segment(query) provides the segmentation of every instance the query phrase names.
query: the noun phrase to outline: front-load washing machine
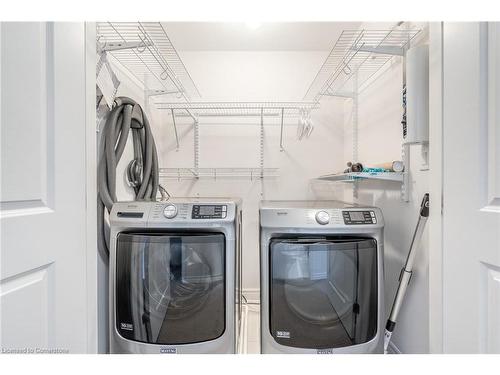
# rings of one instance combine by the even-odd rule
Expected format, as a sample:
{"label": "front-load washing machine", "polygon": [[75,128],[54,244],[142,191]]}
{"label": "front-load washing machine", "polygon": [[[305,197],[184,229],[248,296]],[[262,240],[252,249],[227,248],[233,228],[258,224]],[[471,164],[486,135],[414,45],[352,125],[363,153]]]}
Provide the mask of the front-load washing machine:
{"label": "front-load washing machine", "polygon": [[384,312],[383,239],[384,222],[380,208],[353,205],[334,201],[262,201],[260,209],[261,314],[261,353],[383,353]]}
{"label": "front-load washing machine", "polygon": [[240,201],[235,199],[200,199],[179,198],[161,202],[140,201],[115,203],[111,211],[109,294],[110,298],[110,353],[235,353],[237,349],[241,314],[241,218]]}

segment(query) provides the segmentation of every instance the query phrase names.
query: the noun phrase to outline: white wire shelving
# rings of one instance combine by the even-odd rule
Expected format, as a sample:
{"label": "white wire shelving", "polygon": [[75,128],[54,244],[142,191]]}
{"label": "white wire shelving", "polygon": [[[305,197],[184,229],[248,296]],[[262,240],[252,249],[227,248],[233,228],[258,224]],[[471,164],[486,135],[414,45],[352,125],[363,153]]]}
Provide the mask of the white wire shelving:
{"label": "white wire shelving", "polygon": [[257,167],[259,168],[160,168],[160,178],[167,179],[183,180],[204,179],[211,179],[215,180],[220,179],[245,179],[256,180],[266,178],[275,178],[279,177],[279,168],[263,168]]}
{"label": "white wire shelving", "polygon": [[317,178],[320,180],[330,181],[337,182],[350,182],[373,179],[374,180],[392,181],[393,182],[403,183],[404,175],[405,172],[351,172],[347,173],[343,173],[324,175]]}
{"label": "white wire shelving", "polygon": [[174,94],[179,99],[188,101],[202,97],[199,91],[169,38],[161,22],[98,22],[97,27],[97,37],[99,52],[109,54],[128,70],[153,95]]}
{"label": "white wire shelving", "polygon": [[334,182],[351,183],[353,187],[353,192],[354,198],[357,198],[358,183],[364,181],[376,181],[396,183],[400,184],[401,195],[401,199],[406,202],[409,202],[408,182],[409,174],[406,172],[355,172],[332,174],[325,175],[315,178],[319,181]]}
{"label": "white wire shelving", "polygon": [[266,117],[279,117],[283,116],[288,117],[300,116],[311,111],[311,110],[319,107],[318,103],[308,102],[191,102],[187,103],[171,102],[161,102],[159,101],[155,103],[157,109],[175,111],[175,115],[179,117],[191,116],[192,114],[198,117],[259,117],[262,115]]}
{"label": "white wire shelving", "polygon": [[[133,75],[144,87],[146,98],[155,97],[152,103],[157,109],[171,111],[178,150],[179,142],[175,117],[191,117],[194,121],[195,140],[194,145],[194,168],[162,168],[160,174],[162,178],[182,180],[205,178],[238,178],[261,179],[279,177],[278,168],[264,168],[263,145],[264,127],[264,118],[275,118],[281,121],[280,150],[284,151],[283,140],[284,118],[297,117],[303,128],[307,130],[306,123],[312,129],[310,112],[320,106],[320,99],[323,95],[346,97],[354,97],[357,87],[375,74],[395,55],[403,56],[408,43],[421,31],[396,28],[392,30],[344,30],[311,84],[302,101],[292,102],[203,102],[199,91],[167,34],[163,24],[159,22],[99,22],[97,26],[98,49],[101,55],[109,55]],[[198,124],[201,117],[259,117],[261,126],[260,143],[261,162],[259,168],[199,168],[199,147]],[[404,182],[401,174],[368,175],[350,174],[322,176],[318,179],[334,181],[358,181],[364,179],[374,179]],[[346,94],[345,85],[353,76],[356,88]]]}
{"label": "white wire shelving", "polygon": [[375,74],[394,56],[404,56],[405,49],[413,38],[421,31],[417,29],[411,29],[395,28],[391,30],[344,30],[336,42],[307,91],[304,97],[306,101],[318,102],[322,96],[331,96],[348,97],[352,95],[343,93],[347,83],[356,73],[359,86]]}
{"label": "white wire shelving", "polygon": [[284,151],[284,130],[285,118],[295,117],[299,119],[302,126],[298,127],[299,139],[308,138],[311,133],[314,126],[310,117],[312,109],[318,108],[319,104],[310,102],[189,102],[185,103],[173,102],[162,102],[158,101],[154,104],[158,110],[167,110],[171,113],[173,127],[176,138],[177,150],[179,147],[179,140],[176,122],[176,118],[191,117],[194,121],[194,127],[197,131],[200,118],[249,117],[260,118],[261,134],[260,133],[261,150],[263,147],[263,135],[264,118],[268,119],[273,118],[279,120],[280,130],[280,151]]}
{"label": "white wire shelving", "polygon": [[[401,25],[389,30],[344,30],[339,37],[308,89],[303,100],[317,102],[324,96],[352,99],[352,161],[358,161],[358,99],[360,89],[381,71],[383,67],[391,61],[394,56],[404,56],[412,41],[422,30]],[[401,200],[408,202],[409,175],[407,171],[401,173],[395,172],[357,172],[333,174],[321,176],[317,180],[337,182],[352,182],[354,199],[358,198],[358,182],[368,180],[389,181],[401,184]],[[402,159],[405,165],[409,165],[408,155],[403,150]],[[403,65],[403,82],[404,80],[404,63]]]}
{"label": "white wire shelving", "polygon": [[[98,63],[107,62],[107,55],[109,55],[134,76],[141,83],[144,88],[146,98],[155,97],[152,104],[157,109],[170,111],[176,140],[176,149],[180,147],[176,118],[189,117],[194,121],[194,130],[198,130],[199,117],[260,117],[262,123],[264,117],[268,118],[272,117],[281,120],[280,150],[284,151],[283,144],[283,134],[284,118],[295,117],[311,124],[310,117],[311,110],[319,107],[319,103],[305,102],[206,102],[200,101],[201,95],[170,39],[162,23],[158,22],[99,22],[97,26],[97,43],[101,58]],[[195,148],[199,148],[199,138]]]}

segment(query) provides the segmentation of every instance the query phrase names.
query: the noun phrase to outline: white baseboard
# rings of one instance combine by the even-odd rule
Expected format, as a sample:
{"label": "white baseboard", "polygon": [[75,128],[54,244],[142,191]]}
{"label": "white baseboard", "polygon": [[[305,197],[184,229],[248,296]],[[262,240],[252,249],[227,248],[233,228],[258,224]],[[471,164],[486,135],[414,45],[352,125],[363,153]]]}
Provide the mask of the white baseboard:
{"label": "white baseboard", "polygon": [[260,289],[258,288],[246,288],[248,289],[243,289],[242,293],[248,303],[260,303]]}

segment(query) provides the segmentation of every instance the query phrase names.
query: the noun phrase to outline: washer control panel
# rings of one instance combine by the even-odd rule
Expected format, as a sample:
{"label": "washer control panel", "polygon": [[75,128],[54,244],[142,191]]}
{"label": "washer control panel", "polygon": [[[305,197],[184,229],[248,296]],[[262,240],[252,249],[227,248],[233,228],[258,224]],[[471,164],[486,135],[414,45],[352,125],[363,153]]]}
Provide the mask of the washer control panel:
{"label": "washer control panel", "polygon": [[330,220],[330,216],[328,212],[324,211],[318,211],[315,216],[316,220],[319,224],[324,225],[328,224]]}
{"label": "washer control panel", "polygon": [[192,219],[222,219],[226,218],[227,214],[227,205],[192,205]]}
{"label": "washer control panel", "polygon": [[346,210],[342,212],[345,225],[355,225],[372,224],[376,224],[377,222],[376,216],[374,211],[354,211]]}
{"label": "washer control panel", "polygon": [[177,216],[178,211],[177,207],[173,204],[167,204],[169,205],[165,206],[163,213],[164,215],[167,219],[171,219]]}

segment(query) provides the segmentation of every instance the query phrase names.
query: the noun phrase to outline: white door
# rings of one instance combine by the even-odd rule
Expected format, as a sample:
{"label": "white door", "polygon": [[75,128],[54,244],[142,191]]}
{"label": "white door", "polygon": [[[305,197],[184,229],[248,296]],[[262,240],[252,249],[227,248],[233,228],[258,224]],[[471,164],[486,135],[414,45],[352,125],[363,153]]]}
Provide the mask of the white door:
{"label": "white door", "polygon": [[445,353],[500,353],[500,25],[492,23],[444,23],[443,28],[443,87],[443,142],[442,239],[443,243],[442,266],[442,333],[443,337],[442,348]]}
{"label": "white door", "polygon": [[87,202],[86,127],[86,67],[85,25],[81,23],[0,23],[1,47],[1,265],[0,284],[1,324],[0,345],[3,352],[18,350],[30,352],[53,349],[63,352],[95,352],[95,316],[92,312],[94,295],[92,273],[93,255],[87,242]]}

